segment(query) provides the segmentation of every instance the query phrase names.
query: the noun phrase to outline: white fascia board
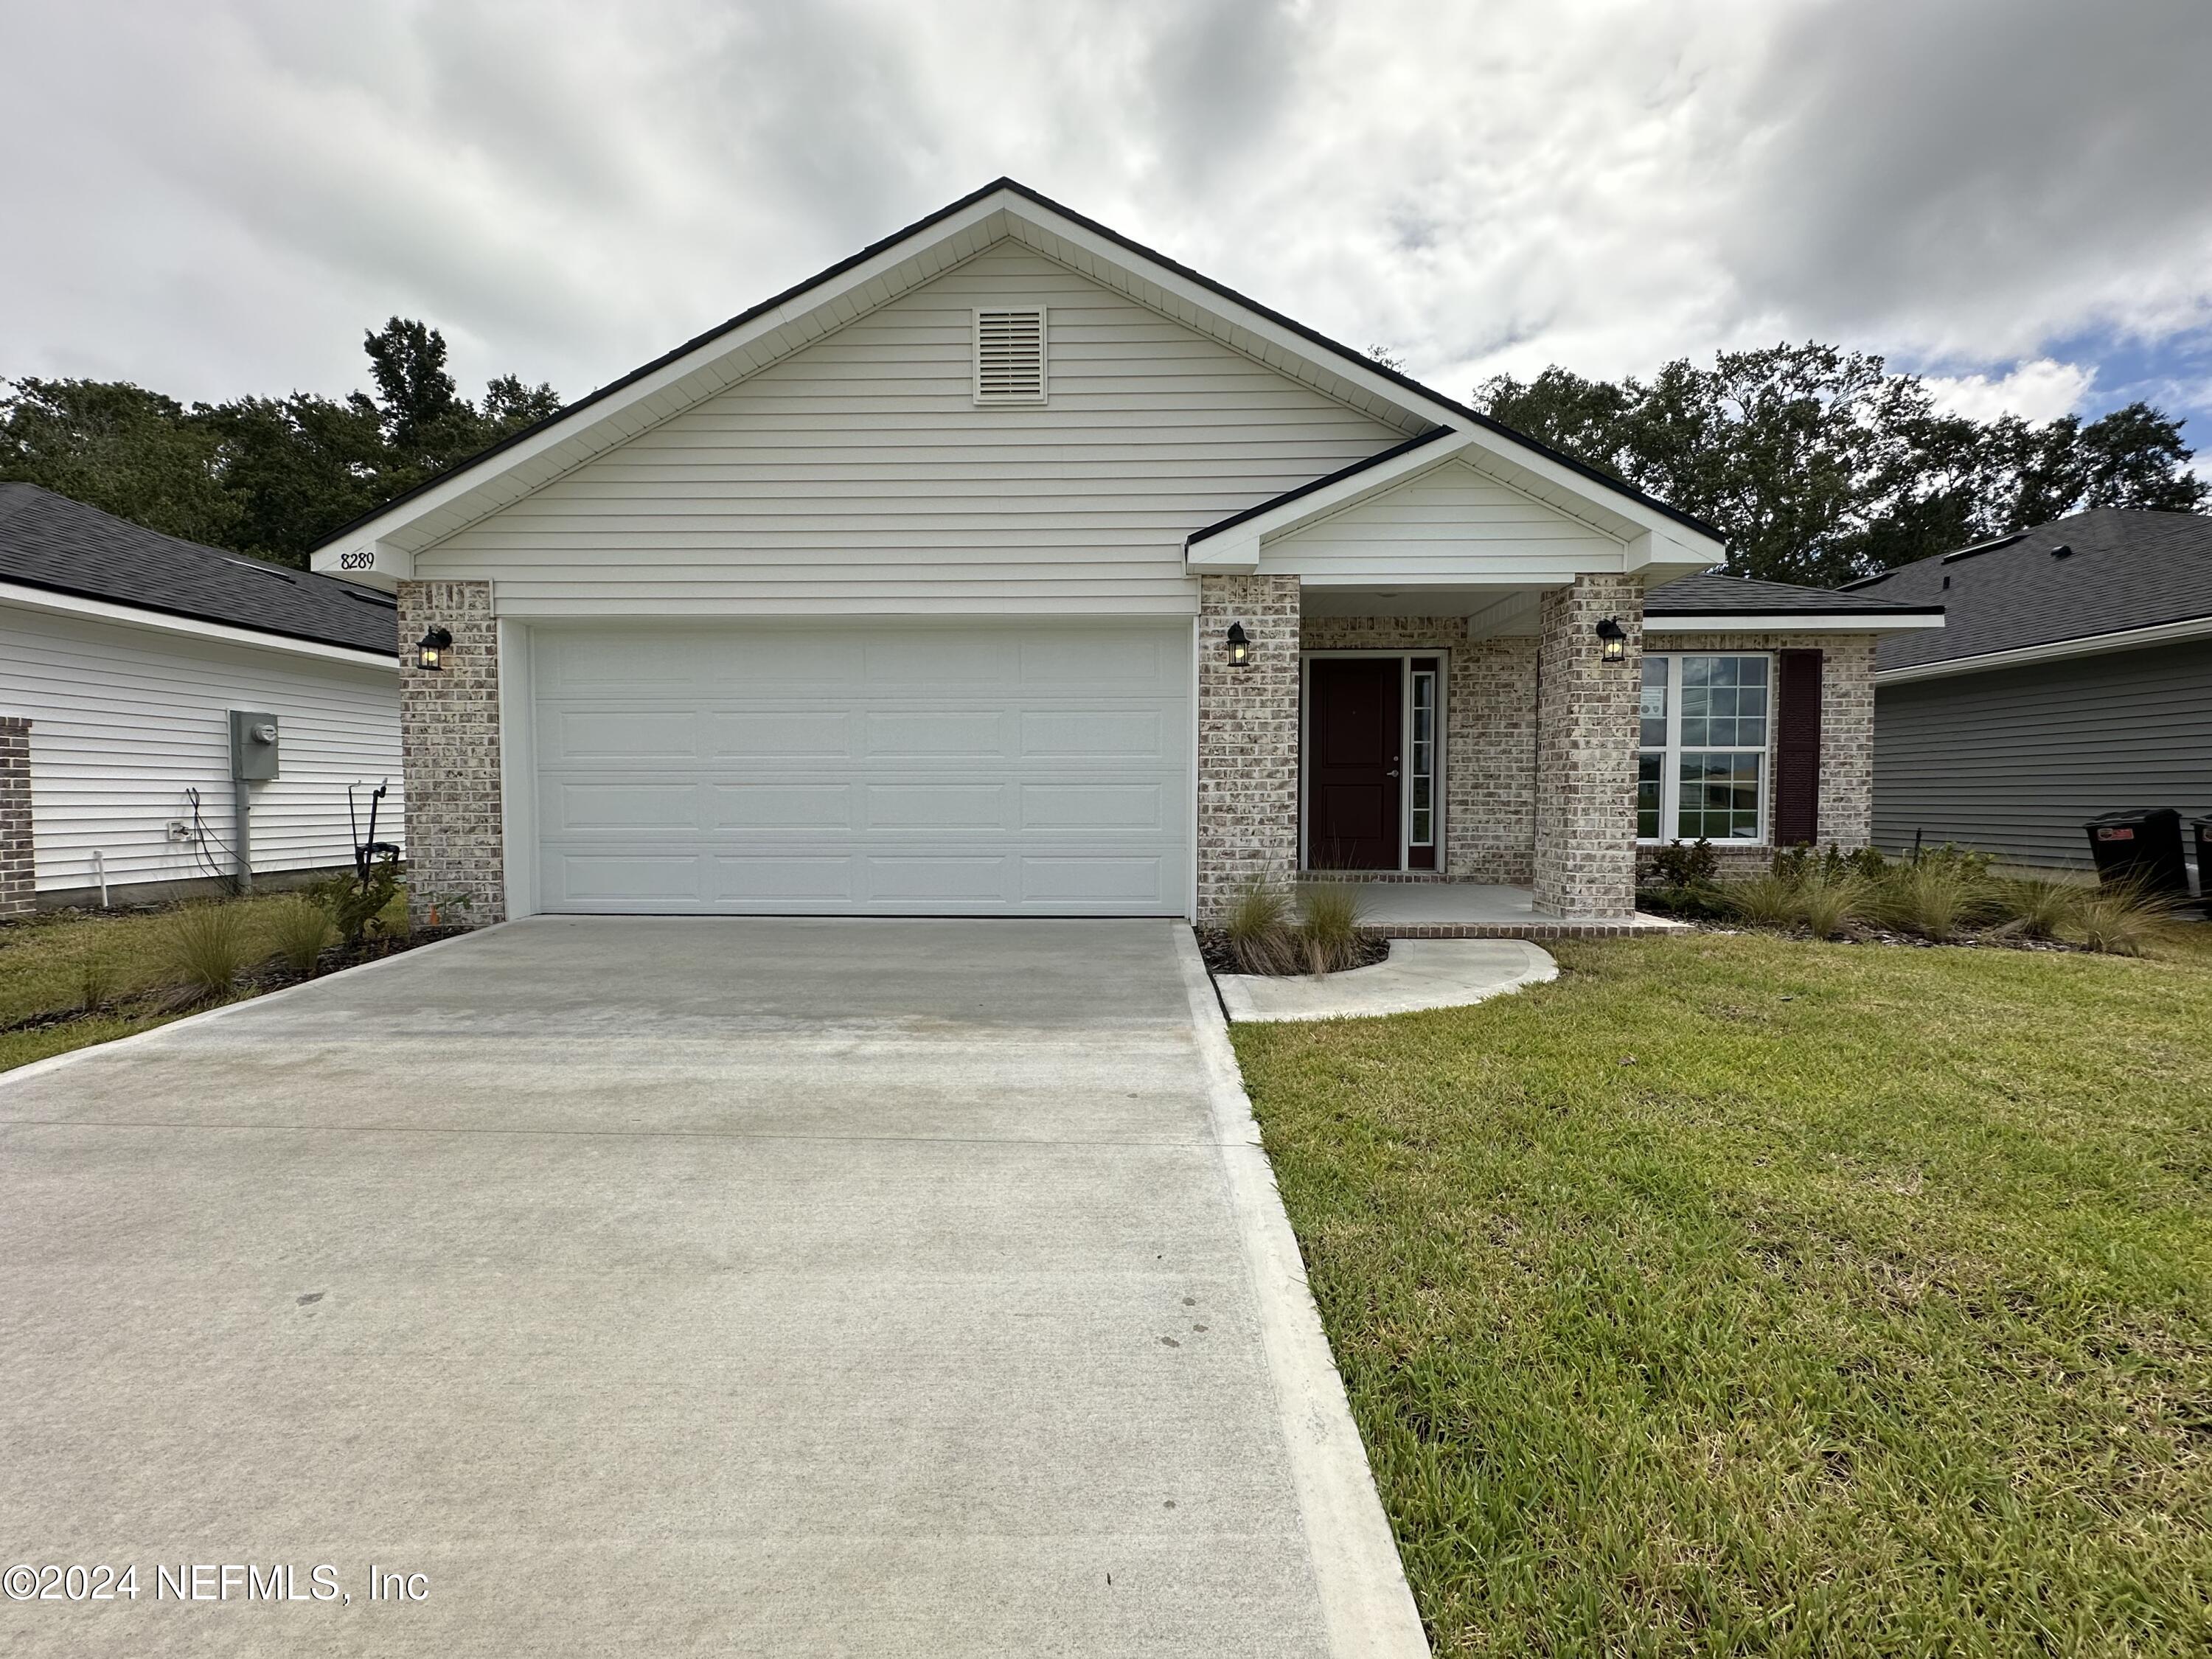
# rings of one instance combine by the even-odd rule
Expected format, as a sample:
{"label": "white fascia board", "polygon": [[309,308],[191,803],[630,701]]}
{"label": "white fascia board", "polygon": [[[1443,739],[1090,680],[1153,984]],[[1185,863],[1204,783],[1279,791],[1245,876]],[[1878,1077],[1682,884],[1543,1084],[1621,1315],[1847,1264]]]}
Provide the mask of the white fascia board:
{"label": "white fascia board", "polygon": [[2106,653],[2212,637],[2212,617],[2203,617],[2033,646],[1877,671],[1874,678],[1877,684],[1895,684],[1983,672],[2071,658]]}
{"label": "white fascia board", "polygon": [[1471,447],[1469,435],[1461,433],[1440,437],[1243,520],[1230,530],[1186,545],[1186,562],[1194,570],[1255,568],[1263,541],[1278,538],[1365,500],[1386,493],[1449,460]]}
{"label": "white fascia board", "polygon": [[414,553],[389,543],[372,538],[316,551],[311,557],[312,570],[384,592],[394,592],[399,580],[411,579],[414,574]]}
{"label": "white fascia board", "polygon": [[1703,615],[1673,614],[1645,617],[1643,626],[1645,633],[1897,632],[1943,628],[1946,619],[1940,615],[1916,614],[1887,617],[1848,612],[1844,613],[1719,613]]}
{"label": "white fascia board", "polygon": [[0,603],[52,614],[82,617],[167,633],[398,673],[398,657],[166,613],[102,599],[0,582]]}
{"label": "white fascia board", "polygon": [[[927,240],[901,242],[700,346],[562,421],[556,422],[495,455],[483,466],[469,468],[357,527],[349,545],[384,544],[410,525],[455,505],[489,480],[540,460],[552,452],[651,403],[698,372],[786,326],[832,307],[941,243],[969,231],[1018,201],[1001,193],[983,199],[933,227]],[[665,416],[653,414],[645,423],[656,425]],[[924,282],[939,273],[933,270],[918,279]],[[319,555],[313,568],[326,568]],[[873,310],[877,302],[872,301],[860,309]]]}

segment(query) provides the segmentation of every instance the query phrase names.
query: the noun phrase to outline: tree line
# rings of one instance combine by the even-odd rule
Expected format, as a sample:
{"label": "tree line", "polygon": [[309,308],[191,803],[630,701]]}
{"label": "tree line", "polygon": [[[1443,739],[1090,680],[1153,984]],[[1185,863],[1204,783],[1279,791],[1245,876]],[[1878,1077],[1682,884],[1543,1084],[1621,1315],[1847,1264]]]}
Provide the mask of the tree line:
{"label": "tree line", "polygon": [[2140,401],[2087,422],[2070,415],[2038,425],[2010,414],[1986,422],[1942,410],[1919,376],[1890,373],[1881,356],[1813,343],[1717,354],[1710,368],[1677,359],[1649,380],[1594,380],[1554,365],[1526,381],[1499,374],[1475,390],[1476,404],[1495,418],[1713,525],[1726,538],[1728,569],[1737,574],[1826,587],[2097,506],[2197,513],[2207,505],[2208,483],[2191,471],[2179,420]]}
{"label": "tree line", "polygon": [[363,340],[375,390],[335,399],[307,392],[191,405],[126,381],[27,378],[0,384],[0,480],[28,481],[160,532],[301,568],[311,550],[344,524],[561,407],[550,385],[529,386],[513,374],[492,379],[477,402],[462,396],[447,368],[447,341],[422,321],[395,318]]}

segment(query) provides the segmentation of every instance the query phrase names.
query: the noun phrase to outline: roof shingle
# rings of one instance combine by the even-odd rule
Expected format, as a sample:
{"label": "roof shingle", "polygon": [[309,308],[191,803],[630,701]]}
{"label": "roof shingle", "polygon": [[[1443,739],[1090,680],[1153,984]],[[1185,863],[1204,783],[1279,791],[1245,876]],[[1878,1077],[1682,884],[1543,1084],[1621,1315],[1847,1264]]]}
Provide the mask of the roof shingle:
{"label": "roof shingle", "polygon": [[1909,603],[1941,603],[1948,618],[1944,630],[1886,638],[1878,649],[1878,665],[1884,669],[1911,666],[2212,616],[2212,516],[2106,507],[2069,515],[2005,541],[1923,559],[1852,585],[1852,594]]}
{"label": "roof shingle", "polygon": [[1703,572],[1653,587],[1647,593],[1644,611],[1647,616],[1713,615],[1921,615],[1942,612],[1942,605],[1904,603],[1847,592]]}
{"label": "roof shingle", "polygon": [[391,597],[327,576],[293,569],[161,534],[27,483],[0,483],[0,580],[266,633],[397,657],[396,605]]}

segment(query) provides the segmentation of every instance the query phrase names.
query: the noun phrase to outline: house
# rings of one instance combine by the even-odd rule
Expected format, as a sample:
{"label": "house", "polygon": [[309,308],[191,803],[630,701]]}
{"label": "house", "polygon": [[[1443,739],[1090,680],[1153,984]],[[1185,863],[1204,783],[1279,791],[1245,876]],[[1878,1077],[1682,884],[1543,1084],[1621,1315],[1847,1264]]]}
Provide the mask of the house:
{"label": "house", "polygon": [[[1639,740],[1656,756],[1655,840],[1680,823],[1760,844],[1777,823],[1849,842],[1865,835],[1871,637],[1939,619],[1882,603],[1706,582],[1649,618],[1645,594],[1722,558],[1711,528],[1012,182],[1001,179],[745,313],[358,521],[316,552],[315,568],[395,591],[400,606],[410,854],[422,887],[471,895],[477,920],[546,912],[1214,915],[1245,877],[1308,869],[1523,887],[1523,914],[1602,922],[1632,914]],[[1772,786],[1771,754],[1796,696],[1818,769]]]}
{"label": "house", "polygon": [[1877,651],[1875,835],[1885,847],[1954,842],[2027,865],[2088,866],[2086,820],[2108,811],[2163,806],[2212,814],[2212,517],[2103,507],[1905,566],[1851,586],[1852,595],[1945,606],[1948,625],[1942,634],[1887,637]]}
{"label": "house", "polygon": [[143,900],[229,889],[247,857],[252,875],[279,877],[346,866],[353,853],[348,786],[392,785],[379,819],[379,839],[400,839],[399,683],[394,605],[388,594],[161,535],[26,483],[0,483],[0,915],[110,899]]}

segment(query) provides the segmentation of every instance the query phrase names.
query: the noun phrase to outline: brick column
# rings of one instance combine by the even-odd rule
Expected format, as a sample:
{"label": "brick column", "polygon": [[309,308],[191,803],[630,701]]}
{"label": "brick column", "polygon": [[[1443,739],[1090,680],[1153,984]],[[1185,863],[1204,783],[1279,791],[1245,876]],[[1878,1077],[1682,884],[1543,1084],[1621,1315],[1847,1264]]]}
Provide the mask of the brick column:
{"label": "brick column", "polygon": [[1875,635],[1837,635],[1807,638],[1805,642],[1823,650],[1822,716],[1819,804],[1820,842],[1848,851],[1872,844],[1874,762]]}
{"label": "brick column", "polygon": [[[1542,915],[1618,919],[1632,914],[1634,900],[1634,772],[1642,637],[1643,588],[1633,577],[1583,574],[1565,588],[1545,592],[1540,607],[1534,909]],[[1625,661],[1605,664],[1595,626],[1610,616],[1628,632]]]}
{"label": "brick column", "polygon": [[[1202,575],[1200,579],[1197,887],[1199,919],[1212,921],[1236,885],[1256,872],[1286,880],[1295,872],[1297,852],[1301,588],[1296,576]],[[1231,622],[1242,622],[1251,641],[1248,663],[1240,669],[1227,661],[1224,635]]]}
{"label": "brick column", "polygon": [[25,915],[35,908],[35,872],[31,777],[30,720],[18,717],[0,717],[0,916]]}
{"label": "brick column", "polygon": [[[497,635],[489,581],[401,581],[397,591],[402,660],[401,716],[410,920],[423,925],[434,902],[442,923],[481,926],[504,920],[501,767]],[[427,672],[416,665],[416,643],[432,625],[447,629],[453,639],[441,670]],[[456,894],[472,901],[465,910],[451,902]]]}

